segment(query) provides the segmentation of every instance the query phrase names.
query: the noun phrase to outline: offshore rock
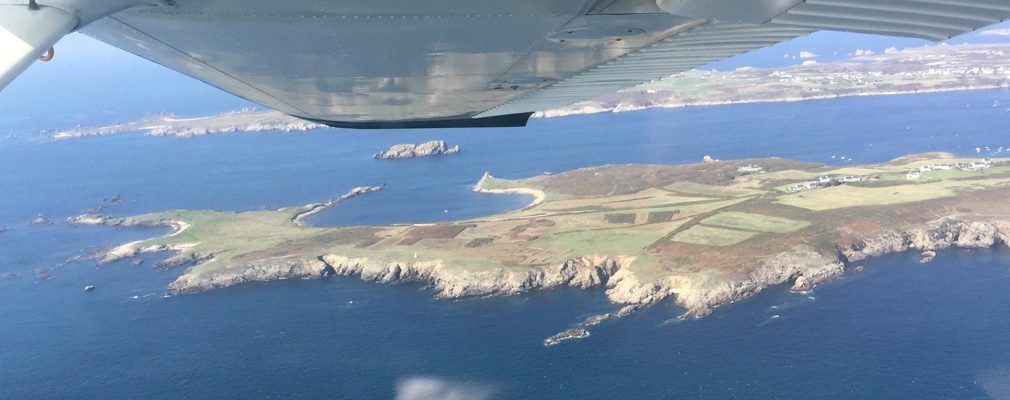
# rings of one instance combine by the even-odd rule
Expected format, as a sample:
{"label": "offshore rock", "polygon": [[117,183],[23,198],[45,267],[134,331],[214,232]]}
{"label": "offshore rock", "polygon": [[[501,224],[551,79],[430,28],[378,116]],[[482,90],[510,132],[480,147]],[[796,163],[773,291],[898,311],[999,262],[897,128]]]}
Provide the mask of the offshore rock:
{"label": "offshore rock", "polygon": [[105,215],[90,213],[83,214],[66,218],[65,222],[72,225],[107,225],[114,226],[122,223],[122,221]]}
{"label": "offshore rock", "polygon": [[609,313],[600,314],[592,315],[586,318],[581,324],[583,326],[590,326],[597,325],[610,319],[614,316]]}
{"label": "offshore rock", "polygon": [[623,307],[618,311],[616,315],[618,318],[622,318],[627,316],[638,310],[641,306],[633,305],[629,305]]}
{"label": "offshore rock", "polygon": [[552,336],[544,340],[544,346],[547,347],[553,346],[567,340],[582,339],[590,336],[590,332],[581,326],[566,330]]}
{"label": "offshore rock", "polygon": [[33,219],[29,221],[29,224],[36,225],[50,225],[52,222],[48,219],[40,214]]}
{"label": "offshore rock", "polygon": [[461,149],[458,145],[450,147],[442,140],[434,140],[420,144],[396,144],[385,151],[374,154],[374,158],[379,159],[399,159],[419,157],[439,155],[445,155],[458,153]]}

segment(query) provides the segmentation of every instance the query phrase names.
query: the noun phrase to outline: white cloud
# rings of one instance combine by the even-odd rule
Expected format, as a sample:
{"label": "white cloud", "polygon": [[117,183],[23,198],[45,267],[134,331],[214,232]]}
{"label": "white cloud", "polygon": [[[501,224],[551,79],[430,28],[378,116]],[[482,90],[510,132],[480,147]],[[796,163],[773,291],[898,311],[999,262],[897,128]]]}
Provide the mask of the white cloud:
{"label": "white cloud", "polygon": [[892,46],[884,50],[884,53],[887,54],[894,54],[899,52],[899,50],[895,47]]}
{"label": "white cloud", "polygon": [[469,383],[454,382],[443,379],[431,377],[411,377],[400,381],[397,385],[396,400],[481,400],[490,399],[494,391],[484,385]]}
{"label": "white cloud", "polygon": [[1010,28],[1004,28],[1002,29],[993,29],[982,31],[978,34],[986,36],[1010,36]]}
{"label": "white cloud", "polygon": [[812,52],[806,51],[801,51],[799,54],[799,58],[804,59],[808,59],[818,57],[818,55]]}
{"label": "white cloud", "polygon": [[807,60],[802,63],[803,66],[817,65],[817,61],[813,60]]}
{"label": "white cloud", "polygon": [[873,55],[876,53],[874,51],[867,49],[857,49],[853,54],[856,56],[868,56]]}

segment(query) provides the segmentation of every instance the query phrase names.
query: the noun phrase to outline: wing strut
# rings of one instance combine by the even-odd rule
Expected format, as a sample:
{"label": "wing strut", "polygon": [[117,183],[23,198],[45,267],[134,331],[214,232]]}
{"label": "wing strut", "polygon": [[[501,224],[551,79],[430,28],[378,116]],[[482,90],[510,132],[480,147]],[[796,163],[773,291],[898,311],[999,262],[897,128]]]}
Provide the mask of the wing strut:
{"label": "wing strut", "polygon": [[8,5],[0,5],[0,46],[3,50],[0,54],[0,89],[4,88],[17,76],[50,49],[60,38],[69,33],[79,24],[78,17],[54,7],[40,6],[33,1],[28,4]]}

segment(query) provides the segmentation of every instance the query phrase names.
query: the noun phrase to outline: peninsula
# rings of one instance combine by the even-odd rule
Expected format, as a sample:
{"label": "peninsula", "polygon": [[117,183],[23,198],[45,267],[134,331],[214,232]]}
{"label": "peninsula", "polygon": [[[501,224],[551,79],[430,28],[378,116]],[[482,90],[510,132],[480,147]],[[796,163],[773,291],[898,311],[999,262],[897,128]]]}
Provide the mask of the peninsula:
{"label": "peninsula", "polygon": [[[708,162],[685,165],[607,165],[515,180],[484,176],[473,189],[478,192],[531,194],[532,203],[523,209],[476,219],[436,223],[322,228],[299,225],[298,218],[319,204],[270,210],[242,212],[176,210],[124,218],[80,217],[79,222],[122,226],[169,225],[175,228],[171,235],[116,246],[97,255],[103,263],[130,258],[145,252],[176,251],[160,265],[192,264],[166,289],[172,294],[193,293],[251,281],[344,275],[382,283],[423,282],[440,298],[506,295],[561,286],[602,287],[620,312],[592,317],[571,331],[549,340],[548,344],[588,335],[586,327],[669,298],[685,309],[683,317],[702,317],[721,305],[740,300],[775,285],[788,285],[800,292],[858,269],[865,258],[909,250],[931,252],[951,247],[980,248],[1010,242],[1010,159],[966,158],[944,153],[913,154],[880,164],[837,167],[772,158]],[[375,188],[353,192],[364,196]]]}

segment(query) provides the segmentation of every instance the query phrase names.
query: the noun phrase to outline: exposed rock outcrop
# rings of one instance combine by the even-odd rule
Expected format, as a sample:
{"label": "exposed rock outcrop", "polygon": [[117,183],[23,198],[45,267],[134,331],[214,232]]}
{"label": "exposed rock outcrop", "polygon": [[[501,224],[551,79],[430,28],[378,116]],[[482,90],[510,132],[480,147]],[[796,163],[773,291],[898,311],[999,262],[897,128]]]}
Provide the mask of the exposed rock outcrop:
{"label": "exposed rock outcrop", "polygon": [[169,285],[168,290],[169,294],[195,293],[233,285],[246,282],[279,280],[284,279],[322,277],[327,266],[324,262],[318,260],[286,259],[269,262],[263,262],[248,264],[242,268],[229,269],[223,272],[219,271],[209,275],[186,272]]}
{"label": "exposed rock outcrop", "polygon": [[[612,301],[623,304],[648,305],[673,296],[678,304],[688,309],[683,317],[699,317],[709,314],[713,308],[751,296],[766,288],[792,282],[791,289],[795,291],[808,291],[818,284],[840,278],[846,274],[846,263],[913,249],[934,251],[952,247],[973,248],[985,248],[1001,243],[1007,243],[1010,236],[1010,223],[1003,221],[990,222],[968,221],[946,218],[923,227],[899,232],[891,231],[883,232],[876,236],[844,246],[839,246],[837,257],[826,256],[808,247],[800,247],[762,261],[747,275],[732,281],[709,279],[704,277],[672,275],[652,282],[640,282],[629,270],[618,270],[609,282],[607,293]],[[862,270],[860,265],[853,270]]]}
{"label": "exposed rock outcrop", "polygon": [[83,214],[66,218],[65,222],[74,225],[108,225],[113,226],[122,224],[122,220],[99,214],[90,213]]}
{"label": "exposed rock outcrop", "polygon": [[926,227],[899,232],[889,231],[868,239],[860,240],[844,246],[839,246],[839,253],[849,262],[857,261],[892,253],[901,252],[908,250],[931,251],[941,250],[953,247],[970,248],[987,248],[999,243],[1007,243],[1010,238],[1010,222],[1004,221],[983,222],[979,221],[962,221],[952,218],[946,218],[930,224]]}
{"label": "exposed rock outcrop", "polygon": [[240,268],[233,268],[208,274],[202,274],[191,268],[169,286],[169,293],[193,293],[232,285],[244,282],[296,278],[312,278],[332,275],[357,276],[366,281],[390,284],[412,282],[421,282],[431,286],[439,298],[451,299],[468,297],[518,294],[530,290],[567,286],[586,288],[606,284],[610,276],[621,267],[618,260],[609,258],[584,258],[572,259],[559,266],[545,269],[536,268],[478,271],[464,270],[444,267],[441,261],[409,262],[386,262],[361,258],[352,258],[336,255],[325,255],[315,259],[286,258],[248,264]]}
{"label": "exposed rock outcrop", "polygon": [[554,335],[544,340],[544,346],[547,347],[553,346],[567,340],[582,339],[590,336],[590,332],[583,327],[580,326],[566,330]]}
{"label": "exposed rock outcrop", "polygon": [[791,291],[796,292],[806,292],[812,290],[814,285],[804,276],[798,276],[794,281],[794,283],[790,289]]}
{"label": "exposed rock outcrop", "polygon": [[44,216],[40,214],[36,216],[36,217],[29,221],[29,224],[34,225],[49,225],[53,223],[49,220],[49,219]]}
{"label": "exposed rock outcrop", "polygon": [[450,147],[442,140],[434,140],[419,144],[396,144],[385,151],[374,154],[374,158],[379,159],[399,159],[419,157],[439,155],[445,155],[458,153],[462,149],[457,145]]}
{"label": "exposed rock outcrop", "polygon": [[610,319],[615,316],[609,313],[600,314],[592,315],[586,318],[582,323],[583,326],[590,326],[597,325]]}

